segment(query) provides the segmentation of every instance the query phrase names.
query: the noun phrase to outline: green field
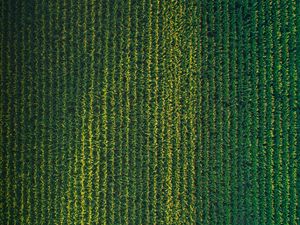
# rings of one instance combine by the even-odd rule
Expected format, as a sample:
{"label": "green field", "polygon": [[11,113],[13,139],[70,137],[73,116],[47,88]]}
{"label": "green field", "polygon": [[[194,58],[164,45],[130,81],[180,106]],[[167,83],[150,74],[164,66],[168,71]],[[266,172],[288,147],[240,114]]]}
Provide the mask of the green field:
{"label": "green field", "polygon": [[117,225],[152,224],[173,225],[177,224],[290,225],[300,224],[300,165],[297,165],[300,159],[300,0],[52,0],[1,0],[1,75],[1,107],[0,112],[1,142],[1,205],[0,224],[102,224]]}

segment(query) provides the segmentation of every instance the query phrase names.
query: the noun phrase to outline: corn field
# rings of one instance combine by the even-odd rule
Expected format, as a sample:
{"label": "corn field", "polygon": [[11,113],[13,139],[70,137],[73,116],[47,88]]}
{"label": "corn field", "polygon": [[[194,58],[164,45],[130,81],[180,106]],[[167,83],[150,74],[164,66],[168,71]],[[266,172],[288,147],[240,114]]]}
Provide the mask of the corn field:
{"label": "corn field", "polygon": [[1,0],[1,72],[0,76],[1,94],[0,124],[1,128],[1,209],[0,224],[104,224],[117,225],[152,224],[173,225],[177,224],[290,225],[300,224],[299,217],[300,166],[298,165],[300,153],[300,1],[296,0],[106,0]]}

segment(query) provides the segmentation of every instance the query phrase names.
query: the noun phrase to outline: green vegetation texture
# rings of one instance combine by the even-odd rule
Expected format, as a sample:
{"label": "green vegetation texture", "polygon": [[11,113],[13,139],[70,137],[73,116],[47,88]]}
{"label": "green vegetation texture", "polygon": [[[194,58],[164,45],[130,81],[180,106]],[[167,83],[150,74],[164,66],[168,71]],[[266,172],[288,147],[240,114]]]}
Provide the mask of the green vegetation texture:
{"label": "green vegetation texture", "polygon": [[0,224],[105,224],[118,225],[151,224],[174,225],[178,224],[277,225],[299,225],[300,155],[300,0],[169,0],[1,0],[1,6],[0,124],[1,150],[1,205]]}

